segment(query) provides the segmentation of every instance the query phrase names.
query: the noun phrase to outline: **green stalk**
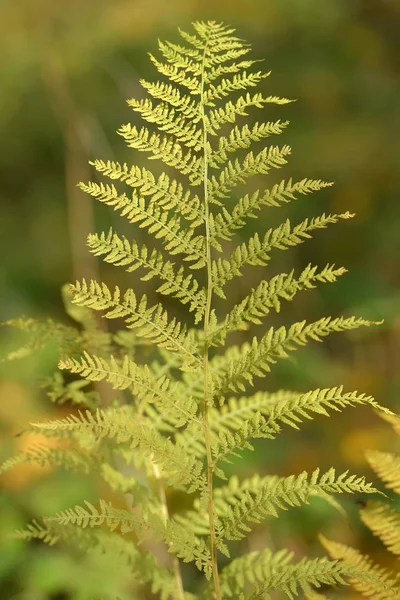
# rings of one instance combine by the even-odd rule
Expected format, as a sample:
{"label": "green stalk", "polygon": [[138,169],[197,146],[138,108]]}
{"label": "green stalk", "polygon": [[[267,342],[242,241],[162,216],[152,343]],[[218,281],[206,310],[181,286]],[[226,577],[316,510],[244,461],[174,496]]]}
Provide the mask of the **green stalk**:
{"label": "green stalk", "polygon": [[[161,503],[162,513],[165,525],[167,525],[169,518],[169,514],[167,501],[165,488],[163,483],[159,469],[156,463],[151,462],[151,466],[158,488],[159,498]],[[185,600],[185,597],[182,579],[181,575],[179,559],[175,556],[173,556],[172,561],[172,565],[175,578],[177,600]]]}
{"label": "green stalk", "polygon": [[209,397],[209,384],[210,376],[209,372],[208,339],[213,287],[211,264],[211,251],[209,217],[210,214],[208,196],[208,174],[207,133],[205,119],[204,90],[205,58],[207,50],[207,43],[206,43],[203,54],[202,70],[201,75],[201,91],[200,108],[202,117],[203,133],[204,165],[203,175],[204,179],[205,230],[206,238],[207,287],[207,298],[204,319],[204,354],[203,359],[204,363],[204,397],[203,422],[207,463],[208,505],[212,567],[213,581],[216,600],[222,600],[219,580],[217,550],[217,544],[215,526],[215,518],[213,500],[213,463],[211,447],[211,441],[209,421],[209,409],[211,400]]}

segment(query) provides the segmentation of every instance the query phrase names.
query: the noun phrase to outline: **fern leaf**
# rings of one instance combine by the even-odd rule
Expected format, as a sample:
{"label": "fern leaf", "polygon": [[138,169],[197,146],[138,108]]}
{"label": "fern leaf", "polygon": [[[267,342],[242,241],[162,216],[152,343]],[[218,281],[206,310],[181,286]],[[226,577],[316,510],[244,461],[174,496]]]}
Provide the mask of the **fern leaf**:
{"label": "fern leaf", "polygon": [[203,479],[201,475],[202,465],[193,455],[188,455],[184,450],[170,440],[160,435],[154,428],[150,421],[135,421],[122,409],[109,409],[108,411],[98,410],[93,414],[87,411],[58,420],[41,423],[33,423],[32,425],[36,430],[55,432],[63,431],[72,432],[90,432],[98,439],[106,438],[114,441],[118,444],[129,444],[129,448],[138,450],[142,456],[150,458],[159,465],[170,486],[187,486],[194,491],[203,485]]}
{"label": "fern leaf", "polygon": [[139,79],[141,86],[154,98],[163,101],[171,106],[188,118],[196,122],[201,118],[199,104],[195,101],[191,95],[185,95],[176,87],[171,84],[167,84],[163,82],[149,82],[144,79]]}
{"label": "fern leaf", "polygon": [[280,98],[276,96],[272,96],[264,97],[261,93],[251,94],[248,93],[244,96],[242,96],[234,102],[229,101],[222,107],[210,110],[205,117],[205,124],[207,131],[210,135],[217,135],[219,130],[227,123],[235,123],[237,116],[245,116],[249,113],[246,112],[249,107],[263,108],[265,104],[273,103],[282,105],[292,102],[291,100],[284,98]]}
{"label": "fern leaf", "polygon": [[333,265],[328,265],[318,273],[317,267],[309,264],[301,273],[298,278],[294,278],[294,270],[287,274],[283,273],[274,277],[269,281],[263,280],[243,301],[238,304],[228,313],[223,322],[212,331],[208,339],[210,344],[223,344],[228,333],[238,330],[248,329],[247,323],[261,324],[261,318],[269,314],[272,309],[279,313],[282,299],[288,301],[292,300],[298,291],[314,289],[317,283],[334,283],[338,277],[347,272],[345,268],[337,268]]}
{"label": "fern leaf", "polygon": [[251,596],[246,596],[252,600],[270,598],[269,593],[275,590],[282,592],[291,599],[308,590],[310,586],[321,587],[321,585],[334,585],[346,583],[344,577],[348,571],[337,561],[331,561],[325,558],[319,558],[311,560],[303,558],[298,563],[293,563],[293,553],[283,550],[274,553],[268,549],[249,553],[233,561],[221,572],[221,590],[224,595],[236,598],[250,584],[254,591]]}
{"label": "fern leaf", "polygon": [[275,122],[260,123],[256,122],[250,129],[247,124],[240,128],[236,126],[230,132],[229,137],[222,136],[218,138],[218,150],[213,152],[210,157],[210,166],[217,168],[229,160],[229,154],[234,152],[239,149],[250,147],[253,142],[257,142],[268,137],[273,134],[278,135],[282,132],[289,123],[289,121],[282,122],[279,120]]}
{"label": "fern leaf", "polygon": [[332,183],[319,180],[304,179],[293,183],[290,178],[287,182],[283,180],[278,184],[276,184],[270,189],[265,190],[262,194],[258,191],[251,194],[247,194],[237,202],[231,214],[224,206],[221,211],[212,218],[212,241],[215,247],[217,239],[230,240],[235,232],[243,226],[248,218],[257,218],[256,211],[262,210],[263,206],[274,207],[278,207],[283,203],[287,203],[296,199],[296,194],[308,194],[333,185]]}
{"label": "fern leaf", "polygon": [[[389,411],[380,405],[370,396],[354,391],[345,393],[342,386],[330,388],[317,389],[304,393],[282,390],[274,393],[258,392],[252,396],[239,398],[231,397],[219,408],[211,408],[209,413],[210,423],[210,432],[212,443],[216,445],[221,435],[232,436],[246,426],[256,415],[260,414],[264,417],[263,426],[269,437],[274,438],[281,430],[279,425],[284,424],[296,429],[300,429],[299,425],[306,420],[313,419],[315,415],[329,416],[328,410],[340,412],[344,408],[356,405],[369,405],[380,411]],[[200,459],[205,456],[205,448],[201,429],[195,430],[191,428],[179,435],[180,444],[193,453]]]}
{"label": "fern leaf", "polygon": [[29,334],[29,337],[22,347],[10,352],[4,357],[0,358],[0,363],[27,357],[38,351],[51,341],[55,340],[57,345],[59,355],[61,356],[75,352],[81,345],[82,341],[82,337],[79,331],[75,328],[56,322],[50,318],[43,321],[37,319],[21,317],[23,318],[11,319],[0,323],[0,326],[9,326]]}
{"label": "fern leaf", "polygon": [[105,284],[91,281],[89,285],[83,280],[70,287],[74,294],[73,302],[79,306],[86,306],[93,309],[108,311],[103,315],[107,318],[124,318],[128,329],[138,329],[138,335],[150,340],[160,347],[179,353],[189,365],[199,364],[200,360],[195,354],[197,349],[194,341],[188,334],[185,326],[181,325],[175,318],[169,321],[167,313],[161,303],[148,308],[145,294],[138,302],[133,291],[128,289],[122,297],[118,286],[112,293]]}
{"label": "fern leaf", "polygon": [[239,184],[244,184],[252,176],[259,174],[268,174],[272,168],[279,168],[287,163],[286,157],[291,153],[290,147],[286,145],[281,148],[276,146],[267,147],[255,155],[250,151],[241,163],[237,158],[233,163],[229,161],[226,167],[220,173],[218,177],[212,176],[209,182],[210,203],[215,199],[228,197],[231,190]]}
{"label": "fern leaf", "polygon": [[[140,529],[142,525],[140,521],[133,513],[126,510],[114,508],[110,503],[100,499],[99,505],[101,509],[97,509],[94,505],[87,501],[85,501],[86,508],[78,505],[74,507],[58,513],[53,517],[46,517],[46,523],[62,526],[74,525],[84,529],[87,527],[101,527],[104,523],[110,531],[114,531],[118,529],[124,534]],[[161,522],[158,526],[162,529]]]}
{"label": "fern leaf", "polygon": [[255,266],[266,266],[270,259],[270,253],[272,249],[281,249],[283,250],[301,243],[306,239],[311,238],[310,232],[319,229],[325,228],[330,224],[334,224],[343,219],[353,218],[353,214],[347,212],[342,214],[324,215],[311,219],[306,219],[292,228],[289,219],[277,228],[268,230],[261,242],[257,233],[252,237],[247,244],[245,242],[236,248],[229,259],[213,261],[212,266],[213,284],[215,292],[224,297],[222,288],[225,284],[236,276],[242,276],[241,269],[247,264]]}
{"label": "fern leaf", "polygon": [[82,542],[87,542],[87,531],[77,530],[72,526],[58,527],[56,524],[48,522],[44,519],[43,523],[34,520],[23,528],[17,530],[12,534],[12,538],[26,541],[39,540],[51,546],[56,544],[61,541],[66,541],[71,544],[82,546]]}
{"label": "fern leaf", "polygon": [[161,74],[165,76],[171,81],[187,88],[192,95],[199,95],[201,92],[201,83],[198,77],[201,72],[201,65],[190,60],[192,66],[191,73],[187,76],[186,70],[175,64],[162,63],[158,60],[150,53],[149,54],[150,59]]}
{"label": "fern leaf", "polygon": [[394,490],[396,493],[400,494],[400,457],[392,454],[393,453],[382,452],[374,450],[371,450],[366,453],[367,460],[373,469],[385,484],[387,488]]}
{"label": "fern leaf", "polygon": [[262,80],[270,75],[270,73],[265,73],[260,71],[256,72],[247,72],[246,70],[234,75],[230,78],[224,78],[216,85],[210,84],[204,95],[204,104],[207,106],[214,106],[215,101],[227,96],[236,91],[245,90],[251,87],[256,87]]}
{"label": "fern leaf", "polygon": [[398,575],[373,563],[369,557],[364,556],[356,550],[342,544],[332,541],[320,536],[321,542],[333,558],[341,561],[343,565],[353,570],[353,573],[350,579],[351,586],[356,590],[372,600],[396,600],[400,595],[400,587]]}
{"label": "fern leaf", "polygon": [[227,360],[225,372],[215,376],[214,395],[221,398],[228,389],[234,391],[245,389],[244,385],[245,381],[253,385],[253,376],[260,377],[271,370],[270,365],[275,363],[281,358],[285,358],[289,356],[288,352],[296,350],[300,346],[307,344],[310,339],[321,342],[321,338],[335,332],[350,330],[363,326],[369,326],[376,323],[353,317],[348,318],[340,317],[333,319],[329,317],[325,317],[307,325],[305,321],[295,323],[287,330],[283,327],[276,329],[270,328],[263,338],[259,341],[254,337],[251,345],[244,344],[237,359]]}
{"label": "fern leaf", "polygon": [[173,295],[183,304],[189,304],[189,311],[195,311],[195,323],[199,321],[204,314],[206,301],[205,288],[199,288],[199,284],[192,274],[187,274],[181,265],[176,272],[172,262],[165,259],[162,253],[156,249],[150,250],[144,244],[140,247],[135,241],[129,242],[127,238],[119,236],[110,229],[107,235],[103,232],[100,236],[96,234],[88,234],[88,245],[92,253],[96,256],[105,256],[104,261],[117,266],[123,266],[127,272],[132,272],[141,267],[146,269],[147,273],[141,277],[141,281],[147,281],[156,276],[160,278],[164,283],[158,287],[156,291],[165,295]]}
{"label": "fern leaf", "polygon": [[185,562],[193,562],[200,571],[204,571],[207,579],[211,578],[213,565],[210,550],[205,540],[196,536],[191,529],[189,529],[174,519],[168,521],[165,539],[169,547],[169,551],[174,554]]}
{"label": "fern leaf", "polygon": [[196,127],[196,124],[191,120],[187,122],[188,120],[183,113],[176,114],[175,108],[171,108],[165,103],[160,103],[155,106],[149,98],[143,100],[129,99],[128,104],[135,112],[139,112],[145,121],[156,124],[158,129],[176,137],[178,142],[197,151],[202,150],[203,138],[202,130]]}
{"label": "fern leaf", "polygon": [[101,202],[114,207],[114,210],[120,210],[122,216],[126,217],[130,223],[138,223],[141,228],[147,228],[149,233],[162,240],[167,251],[171,254],[185,254],[184,260],[197,262],[191,268],[199,268],[205,264],[204,239],[202,235],[194,236],[194,228],[182,229],[180,218],[176,215],[171,215],[155,203],[146,203],[145,199],[137,196],[135,191],[130,199],[124,194],[118,195],[114,186],[90,183],[88,185],[80,184],[81,189],[94,197]]}
{"label": "fern leaf", "polygon": [[[164,173],[156,178],[151,171],[143,167],[133,166],[129,167],[126,162],[122,164],[118,162],[112,161],[95,160],[90,162],[96,169],[99,172],[113,180],[118,180],[125,183],[130,186],[139,190],[141,197],[150,196],[152,202],[157,202],[157,205],[166,209],[177,208],[180,214],[190,221],[192,227],[196,226],[204,222],[204,210],[197,195],[192,196],[190,190],[185,190],[181,183]],[[118,195],[116,188],[111,186],[110,193],[114,196]],[[87,190],[82,182],[78,185],[85,191]]]}
{"label": "fern leaf", "polygon": [[98,468],[100,460],[87,454],[84,454],[74,449],[65,450],[60,448],[54,448],[43,445],[35,445],[27,451],[19,454],[7,460],[0,465],[0,474],[1,474],[22,464],[31,463],[36,463],[43,467],[48,466],[59,466],[69,470],[83,472],[87,474],[94,468]]}
{"label": "fern leaf", "polygon": [[59,362],[59,368],[81,376],[91,381],[97,381],[106,380],[115,389],[130,389],[142,406],[150,402],[155,402],[158,410],[164,413],[167,421],[179,427],[194,419],[197,411],[197,405],[192,398],[186,396],[183,402],[182,395],[178,393],[179,383],[174,383],[166,376],[155,379],[147,365],[139,366],[126,355],[121,365],[112,355],[108,361],[96,356],[92,356],[85,352],[80,361],[72,358]]}
{"label": "fern leaf", "polygon": [[239,456],[238,451],[245,449],[253,450],[254,449],[250,442],[251,439],[262,438],[273,439],[278,430],[274,423],[269,424],[261,414],[257,412],[248,419],[243,421],[240,427],[233,431],[215,431],[212,437],[211,448],[213,456],[213,471],[221,478],[225,478],[224,471],[217,465],[222,461],[229,462],[228,456]]}
{"label": "fern leaf", "polygon": [[376,536],[380,538],[387,548],[395,555],[400,556],[400,512],[391,508],[383,503],[376,502],[370,504],[365,508],[360,510],[361,519],[365,524]]}
{"label": "fern leaf", "polygon": [[149,152],[151,155],[150,159],[160,159],[167,165],[175,168],[182,174],[188,176],[189,180],[192,185],[198,185],[202,182],[203,166],[203,157],[197,155],[189,149],[185,150],[180,143],[175,140],[172,136],[163,135],[152,133],[145,127],[138,129],[130,124],[125,124],[117,131],[125,140],[128,146],[144,152]]}
{"label": "fern leaf", "polygon": [[331,494],[336,493],[374,493],[378,492],[370,483],[366,483],[365,478],[349,475],[347,471],[337,476],[333,468],[321,475],[318,468],[309,476],[305,471],[298,476],[292,475],[284,478],[274,477],[269,477],[254,481],[254,489],[240,489],[236,490],[234,501],[229,507],[227,501],[221,514],[216,513],[222,525],[222,534],[225,539],[238,540],[244,538],[251,529],[249,523],[259,523],[269,516],[278,517],[278,509],[286,510],[290,507],[295,507],[308,502],[311,493]]}
{"label": "fern leaf", "polygon": [[[152,592],[159,595],[161,600],[172,600],[176,591],[176,583],[174,575],[170,569],[158,562],[156,558],[151,552],[140,549],[130,540],[115,534],[98,530],[94,530],[97,546],[105,555],[116,558],[122,565],[126,564],[130,567],[132,575],[136,582],[143,584],[150,583]],[[185,594],[185,600],[195,600],[195,597],[190,594]]]}

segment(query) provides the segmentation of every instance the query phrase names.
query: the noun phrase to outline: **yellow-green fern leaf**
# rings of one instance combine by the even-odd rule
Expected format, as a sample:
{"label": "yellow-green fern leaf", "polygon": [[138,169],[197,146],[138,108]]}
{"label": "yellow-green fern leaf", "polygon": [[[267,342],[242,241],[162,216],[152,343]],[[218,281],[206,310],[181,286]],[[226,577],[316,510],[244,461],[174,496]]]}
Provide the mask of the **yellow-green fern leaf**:
{"label": "yellow-green fern leaf", "polygon": [[218,515],[222,528],[222,534],[225,539],[236,540],[244,538],[251,529],[251,523],[260,523],[268,516],[278,517],[278,510],[286,510],[291,507],[297,507],[309,502],[311,493],[333,494],[338,493],[376,493],[377,491],[371,484],[366,482],[364,477],[358,477],[354,475],[349,475],[347,471],[337,476],[333,468],[332,468],[321,475],[318,468],[310,475],[305,471],[298,476],[291,475],[285,478],[264,478],[256,482],[253,489],[246,488],[237,490],[233,501],[230,507],[226,501],[222,514]]}
{"label": "yellow-green fern leaf", "polygon": [[[151,202],[157,202],[158,206],[163,207],[167,210],[172,208],[179,207],[180,214],[190,221],[192,227],[204,223],[204,209],[197,195],[191,194],[190,190],[186,190],[181,183],[164,173],[156,178],[151,171],[143,167],[132,166],[130,167],[125,163],[122,164],[115,161],[110,161],[96,160],[89,163],[99,172],[113,180],[118,180],[125,183],[131,187],[138,189],[141,197],[150,196]],[[116,188],[111,188],[113,197],[118,194]],[[84,191],[88,191],[82,181],[79,185]]]}
{"label": "yellow-green fern leaf", "polygon": [[[208,133],[212,135],[217,135],[219,130],[227,123],[235,123],[237,116],[246,116],[248,108],[254,107],[257,108],[263,108],[265,104],[273,103],[282,105],[292,102],[292,100],[275,96],[270,96],[266,97],[261,93],[252,94],[248,93],[244,96],[240,96],[235,102],[229,101],[223,106],[209,111],[205,118],[205,125]],[[265,76],[269,75],[269,73],[264,75]]]}
{"label": "yellow-green fern leaf", "polygon": [[80,306],[86,306],[93,309],[106,311],[104,315],[107,318],[123,318],[129,329],[138,329],[138,335],[151,340],[156,345],[179,353],[189,366],[198,365],[200,360],[196,355],[197,347],[193,337],[188,334],[185,326],[179,323],[175,318],[169,320],[168,315],[163,306],[159,304],[148,307],[147,298],[144,294],[138,301],[133,291],[129,289],[122,295],[117,286],[112,293],[105,284],[91,281],[89,285],[83,280],[70,287],[74,294],[73,302]]}
{"label": "yellow-green fern leaf", "polygon": [[370,450],[365,454],[370,465],[385,484],[387,488],[394,490],[396,493],[400,494],[400,457],[391,453],[374,450]]}
{"label": "yellow-green fern leaf", "polygon": [[271,310],[280,311],[281,300],[291,301],[298,291],[314,289],[317,283],[335,282],[337,278],[347,272],[345,268],[337,268],[333,265],[328,265],[318,273],[317,267],[310,264],[300,273],[298,278],[294,278],[294,270],[288,274],[282,273],[274,277],[269,281],[264,280],[242,301],[238,304],[228,313],[223,322],[210,332],[208,340],[210,344],[223,344],[228,333],[234,331],[248,329],[248,323],[261,324],[261,319],[269,314]]}
{"label": "yellow-green fern leaf", "polygon": [[274,134],[279,136],[289,123],[288,121],[282,122],[279,120],[275,122],[259,123],[257,122],[250,128],[247,124],[240,128],[237,126],[231,129],[228,137],[222,136],[218,138],[218,150],[213,152],[210,158],[210,166],[218,168],[229,160],[229,154],[234,152],[239,149],[247,148],[251,146],[253,142],[257,142]]}
{"label": "yellow-green fern leaf", "polygon": [[239,353],[238,357],[232,360],[227,356],[225,372],[221,374],[216,374],[214,378],[214,395],[220,398],[229,390],[236,391],[245,389],[246,382],[252,385],[254,376],[262,377],[267,372],[271,371],[271,364],[276,363],[279,359],[288,357],[289,353],[307,344],[309,340],[321,341],[321,338],[336,332],[351,330],[364,326],[369,326],[376,323],[359,318],[352,317],[348,318],[340,317],[333,319],[329,316],[308,324],[304,321],[294,323],[287,331],[285,327],[275,329],[271,327],[259,342],[255,336],[251,344],[244,344]]}
{"label": "yellow-green fern leaf", "polygon": [[154,427],[150,420],[132,418],[124,408],[116,409],[98,410],[93,414],[88,411],[69,416],[63,419],[41,423],[33,423],[32,426],[38,430],[54,433],[63,432],[92,433],[98,440],[105,439],[113,440],[117,445],[122,444],[128,445],[132,449],[136,449],[144,457],[149,458],[158,464],[162,470],[163,476],[168,483],[173,486],[186,486],[193,491],[204,485],[204,481],[201,475],[203,465],[192,455],[188,455],[185,450],[171,440],[162,436]]}
{"label": "yellow-green fern leaf", "polygon": [[348,570],[337,561],[331,561],[325,558],[319,558],[311,560],[304,558],[297,563],[293,562],[294,554],[286,550],[282,550],[274,553],[269,549],[248,553],[232,561],[221,573],[221,583],[222,593],[228,597],[236,598],[242,590],[247,589],[248,584],[254,590],[252,594],[245,597],[254,600],[259,600],[270,598],[269,593],[276,590],[282,592],[291,599],[309,591],[310,586],[321,587],[321,585],[334,585],[347,583],[344,578]]}
{"label": "yellow-green fern leaf", "polygon": [[149,122],[157,124],[160,130],[176,137],[178,142],[197,151],[202,150],[202,130],[196,126],[196,124],[181,112],[177,111],[166,103],[161,103],[154,105],[150,99],[140,100],[131,99],[127,102],[133,110],[140,113],[143,119]]}
{"label": "yellow-green fern leaf", "polygon": [[287,182],[284,180],[263,192],[256,191],[251,194],[247,194],[240,199],[234,207],[231,213],[224,207],[216,215],[212,217],[211,226],[213,240],[213,244],[216,245],[217,239],[230,240],[236,231],[245,225],[247,219],[252,218],[257,218],[257,211],[260,211],[264,206],[273,207],[278,207],[282,204],[295,200],[298,194],[308,194],[331,186],[332,183],[319,180],[305,179],[293,183],[290,178]]}
{"label": "yellow-green fern leaf", "polygon": [[400,556],[400,511],[392,509],[386,504],[376,502],[374,503],[368,503],[367,507],[360,510],[361,519],[365,524],[376,536],[380,538],[387,548],[395,555]]}
{"label": "yellow-green fern leaf", "polygon": [[76,449],[69,449],[55,448],[43,445],[37,445],[32,447],[27,451],[19,454],[7,460],[0,465],[0,474],[1,474],[22,464],[31,463],[36,463],[43,467],[48,466],[55,466],[62,467],[66,469],[81,472],[88,473],[93,469],[97,469],[101,461],[100,457],[92,456],[86,453],[81,452]]}
{"label": "yellow-green fern leaf", "polygon": [[180,173],[188,176],[191,185],[200,184],[202,180],[203,164],[203,157],[197,155],[191,150],[185,148],[171,136],[157,134],[152,132],[144,126],[138,129],[130,124],[125,124],[117,131],[125,140],[128,146],[144,152],[150,152],[150,159],[160,159],[169,166],[173,167]]}
{"label": "yellow-green fern leaf", "polygon": [[106,380],[115,389],[123,390],[129,388],[136,398],[143,412],[147,403],[155,403],[159,411],[165,414],[165,420],[179,427],[194,419],[197,411],[197,405],[191,397],[186,396],[177,390],[183,386],[177,382],[172,382],[166,375],[156,379],[147,365],[138,365],[126,356],[121,363],[111,356],[108,360],[86,353],[78,360],[72,358],[59,362],[59,368],[67,370],[74,374],[78,374],[91,381],[99,381]]}
{"label": "yellow-green fern leaf", "polygon": [[400,596],[400,580],[399,575],[377,565],[368,557],[363,555],[358,551],[345,545],[332,541],[320,536],[321,541],[324,546],[332,558],[339,560],[346,567],[354,571],[349,579],[352,586],[356,590],[371,600],[397,600]]}
{"label": "yellow-green fern leaf", "polygon": [[232,189],[238,185],[246,183],[250,177],[260,174],[267,175],[272,168],[279,168],[287,163],[286,157],[291,153],[290,147],[286,145],[281,148],[276,146],[272,146],[265,148],[255,155],[250,151],[241,163],[237,158],[233,163],[229,161],[226,167],[220,173],[218,177],[212,176],[209,183],[210,202],[212,203],[215,199],[228,197]]}
{"label": "yellow-green fern leaf", "polygon": [[187,273],[182,265],[176,270],[173,263],[165,258],[159,250],[154,249],[150,250],[144,245],[140,246],[134,241],[130,242],[126,237],[120,237],[110,229],[107,235],[103,232],[100,236],[96,234],[89,234],[88,239],[88,245],[92,253],[97,256],[103,256],[105,261],[116,266],[123,266],[127,272],[132,272],[142,267],[148,272],[140,278],[145,282],[156,276],[164,282],[155,290],[165,295],[172,295],[180,300],[184,304],[189,304],[189,311],[195,311],[195,321],[198,322],[204,314],[206,302],[205,288],[200,288],[199,284],[192,274]]}
{"label": "yellow-green fern leaf", "polygon": [[114,210],[121,210],[121,215],[127,218],[130,223],[139,223],[139,227],[148,229],[149,233],[162,240],[166,250],[173,255],[184,254],[184,260],[197,262],[191,268],[199,268],[205,264],[204,243],[203,236],[195,235],[193,228],[182,229],[180,219],[175,213],[171,216],[168,211],[153,202],[146,203],[145,197],[138,197],[135,191],[129,199],[125,194],[118,195],[114,186],[92,183],[79,185],[85,191],[103,203],[114,206]]}
{"label": "yellow-green fern leaf", "polygon": [[261,241],[258,233],[251,237],[247,243],[243,243],[236,248],[229,259],[219,259],[212,262],[213,284],[215,292],[225,298],[222,287],[234,277],[242,275],[241,270],[245,265],[262,266],[266,266],[270,260],[270,253],[272,249],[280,249],[284,250],[297,245],[312,237],[310,233],[313,230],[326,228],[328,225],[337,223],[341,219],[348,219],[353,217],[353,214],[347,212],[342,214],[328,215],[324,214],[318,217],[311,219],[307,219],[292,228],[289,220],[287,220],[281,225],[274,229],[269,229]]}

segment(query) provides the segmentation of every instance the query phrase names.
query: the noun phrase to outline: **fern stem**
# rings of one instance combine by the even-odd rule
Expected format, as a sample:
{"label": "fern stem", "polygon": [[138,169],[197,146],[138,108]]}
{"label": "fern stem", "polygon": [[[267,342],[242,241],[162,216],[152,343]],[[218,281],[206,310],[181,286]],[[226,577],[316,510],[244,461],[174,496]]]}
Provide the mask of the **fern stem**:
{"label": "fern stem", "polygon": [[207,295],[204,319],[204,398],[203,417],[205,442],[207,462],[208,507],[210,534],[210,544],[212,563],[212,571],[215,595],[216,600],[222,600],[219,578],[217,552],[217,543],[215,527],[215,518],[213,500],[213,463],[211,447],[211,439],[209,421],[209,408],[210,404],[209,389],[209,365],[208,346],[209,324],[211,309],[213,286],[211,263],[211,237],[209,219],[210,214],[208,196],[208,177],[207,132],[205,118],[204,89],[205,77],[205,59],[207,51],[208,41],[207,41],[204,48],[201,75],[201,92],[200,107],[202,119],[203,135],[204,168],[203,172],[204,186],[205,225],[206,241],[207,287]]}
{"label": "fern stem", "polygon": [[[161,509],[165,523],[166,525],[169,519],[169,514],[167,501],[165,489],[158,466],[157,464],[152,462],[151,465],[154,477],[157,483],[159,497],[161,505]],[[177,600],[185,600],[185,596],[181,574],[180,567],[179,559],[174,554],[172,561],[172,565],[174,573],[176,585],[176,595]]]}

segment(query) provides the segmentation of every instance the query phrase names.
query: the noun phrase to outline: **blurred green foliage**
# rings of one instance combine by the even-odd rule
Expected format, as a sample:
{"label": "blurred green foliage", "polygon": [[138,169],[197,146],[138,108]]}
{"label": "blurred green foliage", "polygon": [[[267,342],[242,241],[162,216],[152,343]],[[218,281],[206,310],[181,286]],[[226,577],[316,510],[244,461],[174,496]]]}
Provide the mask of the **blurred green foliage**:
{"label": "blurred green foliage", "polygon": [[[67,320],[61,299],[60,286],[80,275],[90,278],[99,269],[110,286],[119,275],[95,264],[85,248],[86,233],[112,226],[122,230],[118,217],[103,207],[91,206],[89,198],[75,187],[79,180],[89,180],[88,159],[113,157],[133,163],[144,158],[129,154],[114,130],[134,117],[124,100],[136,94],[138,77],[152,78],[146,52],[155,48],[157,38],[175,39],[177,28],[199,19],[216,19],[234,25],[242,37],[252,41],[256,56],[267,57],[266,68],[273,70],[264,87],[282,96],[299,98],[297,103],[274,110],[273,117],[293,120],[283,139],[294,148],[289,166],[278,175],[335,180],[335,187],[289,206],[288,215],[295,221],[324,212],[356,211],[355,220],[328,230],[292,253],[281,253],[275,262],[277,272],[302,267],[309,262],[342,264],[351,271],[338,284],[308,293],[278,316],[277,322],[342,313],[385,320],[384,324],[364,335],[334,338],[322,347],[313,346],[297,354],[296,360],[281,364],[269,378],[269,389],[294,387],[298,389],[340,384],[374,394],[378,401],[398,411],[400,338],[400,211],[398,197],[400,150],[396,133],[399,123],[400,3],[396,0],[226,0],[169,0],[57,0],[2,0],[0,7],[0,87],[0,194],[1,208],[0,231],[0,320],[26,315]],[[368,448],[392,449],[394,442],[384,425],[366,409],[357,409],[304,429],[301,434],[289,430],[274,446],[273,456],[264,443],[241,464],[239,475],[251,471],[287,473],[331,465],[333,453],[339,470],[348,467],[371,478],[362,453]],[[6,600],[89,600],[112,585],[124,599],[126,579],[116,565],[102,565],[100,556],[83,563],[61,551],[33,545],[10,544],[1,542],[0,561],[0,597]],[[34,516],[52,513],[96,494],[96,482],[63,473],[41,472],[39,468],[26,467],[1,480],[0,533],[2,537]],[[0,364],[0,459],[4,459],[21,446],[20,438],[11,437],[29,421],[56,413],[38,383],[56,369],[55,349],[51,347],[28,360]],[[318,531],[342,533],[342,539],[379,559],[384,549],[360,526],[351,505],[347,519],[326,504],[314,502],[313,509],[288,512],[286,518],[253,535],[252,546],[257,549],[257,536],[267,537],[273,547],[291,547],[299,553],[322,552],[315,539]],[[0,357],[15,345],[14,333],[5,328],[1,332]],[[263,213],[263,226],[286,216],[285,209]],[[241,281],[238,298],[254,284],[250,277]],[[262,188],[274,180],[256,182]],[[120,274],[122,284],[128,277]]]}

